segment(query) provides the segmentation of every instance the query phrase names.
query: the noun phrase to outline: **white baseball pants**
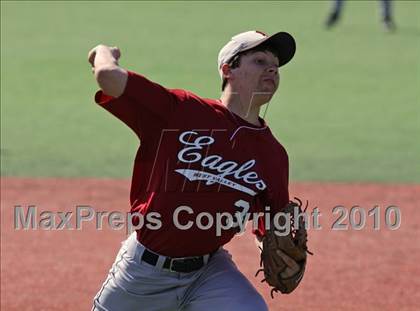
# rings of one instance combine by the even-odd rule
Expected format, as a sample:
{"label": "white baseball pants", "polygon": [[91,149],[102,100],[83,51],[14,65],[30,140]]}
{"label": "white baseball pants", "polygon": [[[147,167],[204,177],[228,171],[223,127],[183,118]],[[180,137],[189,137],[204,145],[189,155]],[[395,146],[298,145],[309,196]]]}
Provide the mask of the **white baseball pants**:
{"label": "white baseball pants", "polygon": [[199,270],[189,273],[181,273],[164,270],[141,261],[144,248],[137,240],[134,232],[123,244],[110,271],[106,280],[94,299],[93,311],[177,311],[215,311],[268,311],[267,305],[261,296],[237,268],[228,252],[221,248],[211,257],[208,263]]}

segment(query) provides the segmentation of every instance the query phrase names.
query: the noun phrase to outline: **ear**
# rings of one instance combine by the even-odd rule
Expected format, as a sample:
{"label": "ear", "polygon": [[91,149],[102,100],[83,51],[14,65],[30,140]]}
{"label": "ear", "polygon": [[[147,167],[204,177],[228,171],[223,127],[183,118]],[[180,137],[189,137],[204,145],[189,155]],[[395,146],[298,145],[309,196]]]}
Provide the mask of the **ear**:
{"label": "ear", "polygon": [[231,79],[232,77],[232,71],[229,65],[230,64],[224,63],[226,64],[223,64],[221,68],[222,76],[223,78],[227,79]]}

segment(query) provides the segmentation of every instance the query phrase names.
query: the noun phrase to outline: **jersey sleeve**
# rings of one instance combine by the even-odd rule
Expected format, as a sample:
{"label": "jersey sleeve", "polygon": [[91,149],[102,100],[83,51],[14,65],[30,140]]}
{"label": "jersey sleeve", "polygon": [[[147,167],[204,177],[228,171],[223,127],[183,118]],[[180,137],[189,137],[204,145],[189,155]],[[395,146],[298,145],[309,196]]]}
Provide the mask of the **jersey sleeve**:
{"label": "jersey sleeve", "polygon": [[128,70],[128,78],[126,86],[122,95],[116,98],[111,96],[106,95],[102,90],[98,91],[95,96],[95,102],[119,119],[132,129],[137,135],[141,139],[156,131],[156,126],[166,124],[175,108],[177,101],[177,93],[149,80],[143,76]]}

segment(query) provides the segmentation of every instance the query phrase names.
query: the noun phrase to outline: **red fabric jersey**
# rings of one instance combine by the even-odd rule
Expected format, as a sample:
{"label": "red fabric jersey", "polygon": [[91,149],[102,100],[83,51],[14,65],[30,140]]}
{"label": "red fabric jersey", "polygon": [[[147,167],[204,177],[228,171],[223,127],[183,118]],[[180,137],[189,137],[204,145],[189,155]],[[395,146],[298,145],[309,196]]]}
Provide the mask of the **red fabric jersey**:
{"label": "red fabric jersey", "polygon": [[[129,72],[128,81],[123,95],[117,98],[109,97],[101,91],[96,92],[95,101],[130,127],[137,135],[141,142],[134,164],[130,196],[131,212],[139,212],[143,215],[153,212],[157,212],[162,225],[160,229],[150,229],[144,226],[137,231],[138,240],[148,248],[160,254],[173,257],[182,257],[206,254],[229,242],[238,230],[234,228],[224,230],[217,237],[215,225],[206,230],[198,228],[195,221],[198,214],[202,212],[210,213],[215,220],[217,213],[227,212],[233,215],[238,211],[251,213],[268,211],[266,206],[270,206],[271,213],[278,211],[286,205],[289,199],[288,188],[288,155],[261,118],[262,126],[258,127],[247,122],[231,112],[217,100],[202,98],[188,91],[167,89],[133,72]],[[174,211],[180,206],[186,206],[192,209],[192,215],[184,210],[177,215],[180,224],[185,225],[190,221],[194,222],[190,229],[182,230],[174,224]],[[263,220],[260,224],[257,234],[263,234]],[[204,217],[202,223],[206,224],[208,218]]]}

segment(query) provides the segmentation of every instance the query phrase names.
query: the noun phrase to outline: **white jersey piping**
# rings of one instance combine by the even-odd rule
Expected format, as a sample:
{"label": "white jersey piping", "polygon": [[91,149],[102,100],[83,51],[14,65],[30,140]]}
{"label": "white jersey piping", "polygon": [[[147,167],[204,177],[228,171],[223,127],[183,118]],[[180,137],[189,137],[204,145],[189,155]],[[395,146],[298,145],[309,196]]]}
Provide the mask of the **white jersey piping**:
{"label": "white jersey piping", "polygon": [[239,126],[234,132],[230,138],[229,140],[231,141],[240,129],[245,128],[253,130],[263,130],[267,129],[267,126],[265,126],[261,128],[255,128],[247,126]]}

